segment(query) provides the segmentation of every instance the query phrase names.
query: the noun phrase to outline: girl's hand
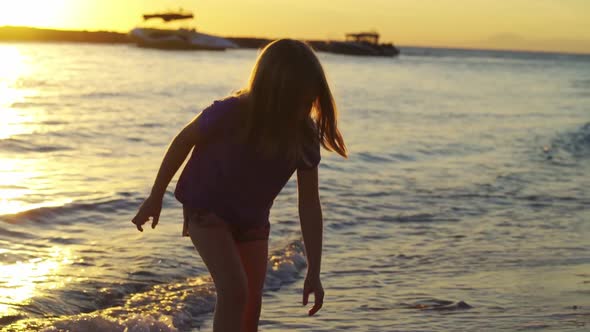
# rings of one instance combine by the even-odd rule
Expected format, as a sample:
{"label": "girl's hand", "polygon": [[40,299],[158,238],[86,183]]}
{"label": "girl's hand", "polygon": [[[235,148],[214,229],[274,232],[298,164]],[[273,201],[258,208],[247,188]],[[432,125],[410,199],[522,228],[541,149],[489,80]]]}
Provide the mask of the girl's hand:
{"label": "girl's hand", "polygon": [[136,225],[137,229],[142,232],[143,232],[142,224],[143,225],[148,222],[150,217],[152,218],[152,229],[154,229],[158,223],[158,222],[162,207],[162,198],[152,197],[154,196],[149,196],[143,203],[139,209],[136,216],[132,219],[132,223]]}
{"label": "girl's hand", "polygon": [[324,291],[319,276],[315,277],[311,277],[307,276],[304,282],[303,295],[303,305],[307,305],[309,296],[310,293],[314,293],[314,306],[308,312],[309,316],[313,315],[318,311],[319,311],[323,304],[324,295]]}

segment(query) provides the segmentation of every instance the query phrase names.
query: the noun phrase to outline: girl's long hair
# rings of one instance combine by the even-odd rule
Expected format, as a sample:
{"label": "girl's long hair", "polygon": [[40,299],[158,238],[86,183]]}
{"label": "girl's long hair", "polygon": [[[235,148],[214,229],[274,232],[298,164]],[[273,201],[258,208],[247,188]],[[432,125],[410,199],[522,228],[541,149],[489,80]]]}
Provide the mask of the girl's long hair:
{"label": "girl's long hair", "polygon": [[285,154],[290,158],[300,158],[304,147],[308,144],[320,144],[329,151],[334,151],[343,157],[347,157],[347,150],[341,134],[337,126],[337,109],[322,66],[310,46],[298,40],[281,39],[268,44],[261,52],[252,71],[248,87],[236,93],[245,101],[243,132],[245,138],[259,151],[267,155]]}

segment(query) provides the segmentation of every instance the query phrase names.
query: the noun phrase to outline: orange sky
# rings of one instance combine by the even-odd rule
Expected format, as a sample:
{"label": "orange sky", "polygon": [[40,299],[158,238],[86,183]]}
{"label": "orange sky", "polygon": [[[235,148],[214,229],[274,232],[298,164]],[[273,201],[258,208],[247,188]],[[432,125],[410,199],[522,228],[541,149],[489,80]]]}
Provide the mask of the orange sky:
{"label": "orange sky", "polygon": [[308,39],[339,39],[347,32],[376,30],[381,33],[383,41],[390,41],[402,45],[410,45],[523,49],[590,53],[590,0],[348,0],[142,0],[0,0],[0,25],[19,25],[68,29],[108,30],[127,31],[141,22],[141,13],[181,8],[196,12],[196,20],[191,23],[202,31],[228,36],[288,37]]}

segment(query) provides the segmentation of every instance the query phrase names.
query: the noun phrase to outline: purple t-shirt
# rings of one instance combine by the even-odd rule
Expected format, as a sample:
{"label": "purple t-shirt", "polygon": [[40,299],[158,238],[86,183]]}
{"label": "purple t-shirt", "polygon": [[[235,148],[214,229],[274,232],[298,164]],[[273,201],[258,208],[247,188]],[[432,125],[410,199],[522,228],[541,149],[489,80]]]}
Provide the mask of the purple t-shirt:
{"label": "purple t-shirt", "polygon": [[231,224],[242,228],[261,227],[269,223],[269,213],[274,200],[296,169],[306,169],[316,167],[320,161],[320,143],[304,148],[305,156],[295,163],[289,162],[287,158],[274,157],[271,159],[252,152],[252,148],[235,138],[241,123],[239,114],[240,108],[238,97],[231,97],[214,103],[202,111],[197,123],[200,136],[204,138],[205,143],[194,150],[178,181],[175,192],[176,197],[185,207],[207,209]]}

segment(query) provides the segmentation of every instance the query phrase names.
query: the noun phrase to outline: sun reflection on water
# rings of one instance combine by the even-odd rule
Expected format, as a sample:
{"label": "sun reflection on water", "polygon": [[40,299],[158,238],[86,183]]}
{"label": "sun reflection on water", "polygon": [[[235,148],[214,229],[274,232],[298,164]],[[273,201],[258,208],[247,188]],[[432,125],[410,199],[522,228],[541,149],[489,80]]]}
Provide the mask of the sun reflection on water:
{"label": "sun reflection on water", "polygon": [[11,108],[14,103],[23,101],[25,97],[31,93],[31,91],[18,88],[18,80],[29,72],[30,68],[26,62],[26,58],[19,50],[16,46],[6,45],[0,45],[0,140],[8,138],[12,136],[29,132],[26,123],[30,122],[34,118],[30,115]]}
{"label": "sun reflection on water", "polygon": [[[38,94],[36,90],[23,88],[21,81],[32,74],[32,68],[29,57],[23,54],[17,45],[0,45],[0,143],[3,148],[7,144],[15,144],[8,140],[20,135],[32,133],[35,129],[38,112],[27,109],[14,108],[15,103],[24,102],[27,97]],[[41,203],[28,201],[24,198],[35,193],[29,186],[34,178],[42,177],[39,167],[33,160],[23,160],[16,158],[13,152],[9,147],[7,155],[0,149],[0,215],[13,214],[29,209],[48,205],[62,205],[45,202]]]}
{"label": "sun reflection on water", "polygon": [[38,167],[38,161],[32,160],[23,160],[11,158],[4,158],[0,157],[0,215],[5,215],[14,214],[28,210],[43,207],[63,206],[72,202],[71,198],[54,198],[49,200],[46,198],[41,202],[36,202],[25,199],[27,196],[35,194],[36,189],[32,184],[35,180],[44,176],[43,170]]}
{"label": "sun reflection on water", "polygon": [[0,45],[0,78],[10,81],[15,79],[19,77],[24,70],[26,66],[25,62],[21,53],[17,47],[12,45]]}
{"label": "sun reflection on water", "polygon": [[[52,247],[50,251],[36,258],[4,264],[0,262],[0,317],[16,313],[14,308],[25,304],[41,292],[61,287],[70,280],[59,277],[60,270],[71,263],[73,258],[69,249],[57,247]],[[31,68],[26,57],[19,50],[17,46],[11,45],[0,45],[0,144],[5,140],[9,140],[19,135],[32,133],[35,128],[37,113],[28,109],[19,109],[14,107],[15,103],[25,102],[27,97],[36,94],[36,90],[23,88],[21,81],[31,74]],[[31,198],[40,196],[36,193],[48,185],[44,168],[39,159],[33,158],[19,158],[8,148],[7,153],[0,150],[0,215],[9,215],[41,207],[64,205],[72,201],[47,201],[47,199]],[[10,253],[10,250],[0,249],[0,254]],[[37,181],[44,178],[44,181]]]}
{"label": "sun reflection on water", "polygon": [[13,264],[0,265],[0,284],[1,288],[0,297],[0,316],[2,316],[10,314],[12,306],[25,304],[30,299],[41,289],[53,289],[63,287],[66,281],[57,276],[58,271],[63,267],[71,264],[73,257],[70,249],[56,247],[52,247],[47,258],[36,258],[25,261],[19,261]]}
{"label": "sun reflection on water", "polygon": [[[16,110],[8,108],[1,108],[0,133],[0,140],[10,138],[17,135],[30,133],[32,130],[32,128],[28,128],[24,123],[30,123],[34,118],[30,115],[21,113]],[[0,90],[0,94],[3,98],[5,97]]]}
{"label": "sun reflection on water", "polygon": [[25,170],[30,169],[25,162],[17,159],[9,158],[0,158],[0,215],[11,214],[17,213],[27,209],[27,204],[19,199],[32,192],[31,190],[23,185],[29,180],[38,175],[33,172]]}

